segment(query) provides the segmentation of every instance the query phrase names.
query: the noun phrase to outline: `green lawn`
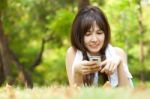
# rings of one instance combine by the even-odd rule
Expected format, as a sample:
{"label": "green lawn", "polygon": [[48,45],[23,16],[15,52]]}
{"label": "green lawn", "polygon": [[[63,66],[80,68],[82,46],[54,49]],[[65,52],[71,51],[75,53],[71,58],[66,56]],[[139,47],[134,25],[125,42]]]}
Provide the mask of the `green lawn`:
{"label": "green lawn", "polygon": [[120,88],[98,87],[97,88],[93,87],[87,88],[83,87],[79,88],[73,88],[61,86],[42,87],[36,87],[32,89],[24,88],[25,89],[18,88],[14,88],[10,86],[8,86],[0,88],[0,99],[150,99],[150,88],[144,86],[140,86],[133,89],[129,88]]}

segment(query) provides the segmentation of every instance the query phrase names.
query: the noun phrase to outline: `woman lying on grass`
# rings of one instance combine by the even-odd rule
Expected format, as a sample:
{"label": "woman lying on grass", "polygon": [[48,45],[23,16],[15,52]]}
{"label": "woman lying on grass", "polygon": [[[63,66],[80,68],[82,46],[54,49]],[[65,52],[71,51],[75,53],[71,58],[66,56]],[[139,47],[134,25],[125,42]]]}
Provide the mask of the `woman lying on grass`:
{"label": "woman lying on grass", "polygon": [[66,66],[69,83],[72,86],[83,86],[81,85],[88,86],[95,86],[102,85],[107,81],[109,81],[112,87],[123,86],[133,86],[132,83],[132,79],[131,81],[132,76],[129,71],[128,69],[126,53],[120,48],[116,47],[113,47],[110,43],[110,36],[111,38],[109,24],[104,14],[98,7],[92,6],[87,6],[79,11],[76,16],[73,22],[71,32],[71,42],[72,46],[68,49],[66,57]]}

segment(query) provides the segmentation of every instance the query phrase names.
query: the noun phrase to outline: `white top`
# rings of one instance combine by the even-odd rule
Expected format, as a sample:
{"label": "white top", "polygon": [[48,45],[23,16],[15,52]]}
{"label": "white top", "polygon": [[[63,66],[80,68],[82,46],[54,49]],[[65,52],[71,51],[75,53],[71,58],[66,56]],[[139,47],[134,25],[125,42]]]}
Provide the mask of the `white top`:
{"label": "white top", "polygon": [[[119,58],[119,56],[117,55],[115,50],[114,47],[113,47],[109,44],[107,48],[106,49],[106,53],[105,51],[106,57],[107,59],[112,58]],[[117,68],[114,73],[108,77],[109,80],[112,86],[112,87],[116,87],[118,84],[118,75],[117,77],[118,73],[117,75]],[[74,60],[73,65],[74,67],[74,63],[75,64],[83,60],[83,56],[81,51],[79,50],[77,50]],[[130,72],[129,73],[128,65],[127,64],[123,64],[124,68],[124,70],[126,74],[130,81],[131,86],[133,86],[132,79],[131,81],[132,76]],[[93,83],[93,85],[97,86],[98,84],[98,72],[96,72],[95,75]],[[73,66],[72,69],[73,71]]]}

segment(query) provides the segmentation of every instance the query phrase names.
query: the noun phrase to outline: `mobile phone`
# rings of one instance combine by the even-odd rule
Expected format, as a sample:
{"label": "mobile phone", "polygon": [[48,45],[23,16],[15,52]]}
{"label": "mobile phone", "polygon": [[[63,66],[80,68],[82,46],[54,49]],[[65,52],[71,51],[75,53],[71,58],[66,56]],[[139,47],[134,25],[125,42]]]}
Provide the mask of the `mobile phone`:
{"label": "mobile phone", "polygon": [[89,61],[96,61],[98,65],[99,63],[100,65],[101,59],[101,57],[99,56],[90,56],[89,59]]}

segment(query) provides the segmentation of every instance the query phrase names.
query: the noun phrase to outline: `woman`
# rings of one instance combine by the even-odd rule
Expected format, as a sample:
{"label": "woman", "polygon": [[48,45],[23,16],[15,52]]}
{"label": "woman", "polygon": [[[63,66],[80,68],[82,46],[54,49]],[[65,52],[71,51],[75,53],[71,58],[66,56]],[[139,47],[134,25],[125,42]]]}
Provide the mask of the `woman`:
{"label": "woman", "polygon": [[[73,22],[71,32],[71,42],[72,46],[68,49],[66,57],[66,67],[69,83],[72,87],[72,85],[79,86],[83,85],[88,86],[95,85],[99,85],[99,83],[104,84],[108,79],[112,87],[121,86],[128,86],[132,85],[131,77],[132,79],[132,77],[128,69],[127,64],[127,60],[125,52],[120,48],[111,46],[110,43],[110,28],[107,20],[104,14],[98,7],[92,6],[87,6],[79,11],[76,16]],[[100,64],[95,61],[89,61],[91,56],[100,56],[101,60]]]}

